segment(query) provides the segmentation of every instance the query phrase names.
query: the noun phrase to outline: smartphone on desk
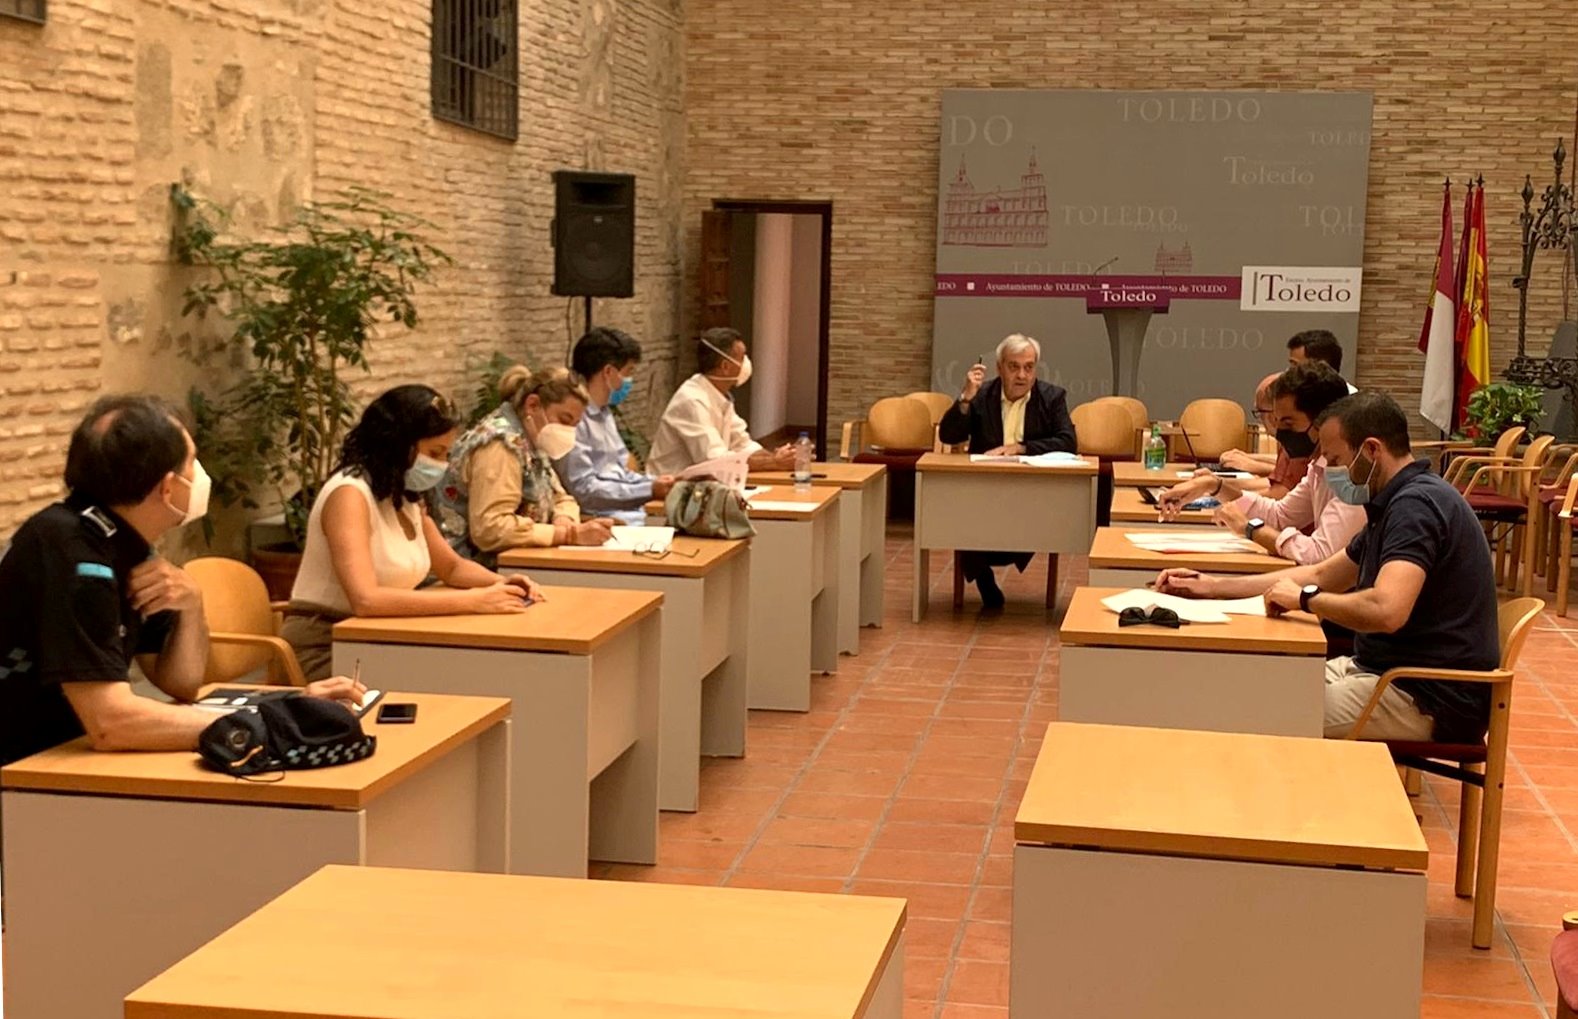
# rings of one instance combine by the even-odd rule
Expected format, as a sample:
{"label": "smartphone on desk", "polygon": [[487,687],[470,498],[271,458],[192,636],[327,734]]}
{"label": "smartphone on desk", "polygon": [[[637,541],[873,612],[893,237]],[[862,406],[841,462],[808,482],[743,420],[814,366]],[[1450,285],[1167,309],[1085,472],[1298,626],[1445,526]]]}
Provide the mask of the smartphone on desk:
{"label": "smartphone on desk", "polygon": [[414,723],[417,711],[417,705],[413,703],[395,703],[385,702],[379,708],[376,721],[381,724],[401,724]]}

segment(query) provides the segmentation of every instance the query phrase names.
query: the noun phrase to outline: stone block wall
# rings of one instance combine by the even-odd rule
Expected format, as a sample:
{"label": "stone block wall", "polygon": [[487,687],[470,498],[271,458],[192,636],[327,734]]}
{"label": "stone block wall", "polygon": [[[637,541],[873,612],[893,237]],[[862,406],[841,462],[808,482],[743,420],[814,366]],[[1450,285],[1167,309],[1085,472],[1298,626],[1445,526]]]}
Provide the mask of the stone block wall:
{"label": "stone block wall", "polygon": [[[1416,412],[1423,359],[1415,351],[1436,252],[1442,178],[1483,174],[1487,183],[1493,354],[1498,369],[1515,351],[1516,294],[1509,285],[1519,259],[1518,192],[1531,171],[1537,188],[1548,182],[1555,139],[1573,136],[1578,18],[1571,0],[1533,0],[1508,7],[1461,0],[1244,3],[1233,0],[1081,0],[1052,4],[961,3],[956,0],[780,4],[744,0],[691,0],[687,8],[686,316],[695,321],[699,214],[715,199],[831,199],[833,210],[830,425],[858,416],[878,397],[929,387],[941,89],[952,87],[1025,88],[1369,90],[1375,97],[1357,380],[1365,386],[1386,388]],[[1557,321],[1559,268],[1546,261],[1532,289],[1531,347],[1543,353]]]}
{"label": "stone block wall", "polygon": [[31,512],[59,495],[65,439],[87,403],[106,390],[148,389],[179,400],[195,382],[213,390],[233,374],[237,358],[220,356],[199,367],[188,355],[222,346],[215,328],[179,318],[181,291],[190,277],[169,262],[169,185],[178,181],[231,207],[238,227],[253,233],[288,220],[298,203],[354,185],[376,188],[435,223],[430,239],[456,260],[417,295],[423,322],[415,332],[385,331],[369,353],[373,372],[356,384],[363,398],[399,381],[426,381],[468,403],[478,366],[497,350],[537,362],[565,357],[567,324],[580,331],[582,307],[551,295],[552,169],[594,169],[637,174],[637,294],[633,299],[597,301],[596,319],[631,331],[645,342],[649,358],[630,406],[644,424],[673,386],[678,314],[683,129],[681,0],[520,0],[520,138],[512,143],[437,120],[429,112],[431,0],[252,0],[53,0],[43,27],[0,19],[0,540]]}

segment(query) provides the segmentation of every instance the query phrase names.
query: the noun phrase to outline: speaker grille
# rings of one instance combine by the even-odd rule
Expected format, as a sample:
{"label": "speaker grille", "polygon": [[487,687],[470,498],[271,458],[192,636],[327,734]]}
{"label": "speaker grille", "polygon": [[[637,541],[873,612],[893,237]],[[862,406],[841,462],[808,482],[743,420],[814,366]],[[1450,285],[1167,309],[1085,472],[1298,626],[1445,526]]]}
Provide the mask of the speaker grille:
{"label": "speaker grille", "polygon": [[555,270],[553,293],[568,296],[627,297],[633,295],[634,225],[634,177],[629,175],[601,174],[560,171],[555,173]]}

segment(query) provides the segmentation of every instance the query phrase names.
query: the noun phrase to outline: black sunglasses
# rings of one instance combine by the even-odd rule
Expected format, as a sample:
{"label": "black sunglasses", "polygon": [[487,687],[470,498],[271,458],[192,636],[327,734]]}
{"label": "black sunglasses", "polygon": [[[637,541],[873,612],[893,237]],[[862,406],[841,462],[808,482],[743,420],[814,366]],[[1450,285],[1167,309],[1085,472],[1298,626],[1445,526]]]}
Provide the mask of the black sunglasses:
{"label": "black sunglasses", "polygon": [[1187,620],[1182,620],[1174,610],[1163,607],[1155,607],[1148,612],[1138,607],[1130,607],[1119,612],[1118,625],[1122,627],[1149,624],[1175,629],[1188,624]]}

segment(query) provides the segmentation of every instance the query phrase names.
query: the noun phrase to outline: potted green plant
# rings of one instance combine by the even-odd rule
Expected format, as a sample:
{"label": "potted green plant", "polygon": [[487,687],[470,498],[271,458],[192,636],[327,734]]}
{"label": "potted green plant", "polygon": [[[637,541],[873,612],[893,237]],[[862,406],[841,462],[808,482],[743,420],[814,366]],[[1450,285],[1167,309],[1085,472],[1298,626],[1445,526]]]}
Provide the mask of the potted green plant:
{"label": "potted green plant", "polygon": [[291,541],[283,548],[253,549],[254,561],[276,597],[288,597],[314,499],[329,476],[356,411],[347,375],[368,370],[366,350],[371,333],[380,321],[413,327],[419,322],[414,289],[450,258],[420,236],[428,222],[390,206],[382,193],[352,187],[336,199],[303,205],[290,223],[256,239],[231,237],[226,210],[173,184],[170,195],[177,215],[172,247],[179,262],[212,270],[186,289],[182,315],[221,315],[230,330],[227,347],[239,347],[246,356],[241,378],[215,395],[193,390],[191,404],[205,463],[213,477],[216,502],[258,509],[268,500],[281,504]]}
{"label": "potted green plant", "polygon": [[1465,411],[1464,437],[1473,440],[1492,441],[1508,428],[1520,425],[1532,432],[1536,429],[1543,413],[1543,388],[1507,382],[1494,382],[1476,389],[1470,396]]}

